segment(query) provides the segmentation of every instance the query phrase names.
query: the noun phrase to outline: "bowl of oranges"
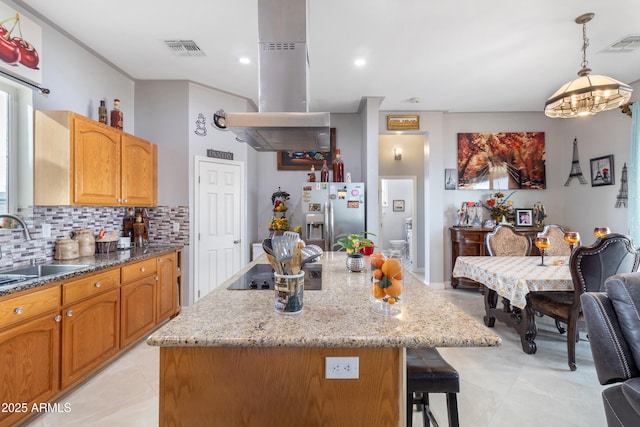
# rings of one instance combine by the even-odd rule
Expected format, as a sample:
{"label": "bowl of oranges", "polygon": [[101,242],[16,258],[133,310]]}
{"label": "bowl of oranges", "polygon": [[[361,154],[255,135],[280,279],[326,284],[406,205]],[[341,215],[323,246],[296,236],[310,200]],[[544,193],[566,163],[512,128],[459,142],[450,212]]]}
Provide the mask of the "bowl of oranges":
{"label": "bowl of oranges", "polygon": [[400,313],[400,309],[398,306],[402,301],[402,294],[404,282],[403,279],[404,274],[401,259],[378,251],[370,256],[371,270],[371,299],[374,304],[373,310],[381,314],[392,315]]}

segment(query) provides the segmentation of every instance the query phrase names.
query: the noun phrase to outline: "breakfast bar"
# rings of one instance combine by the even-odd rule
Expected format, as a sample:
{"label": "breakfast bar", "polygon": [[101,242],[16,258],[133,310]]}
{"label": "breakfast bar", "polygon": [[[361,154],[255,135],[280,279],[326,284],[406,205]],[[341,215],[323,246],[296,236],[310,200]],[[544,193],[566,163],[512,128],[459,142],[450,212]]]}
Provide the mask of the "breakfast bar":
{"label": "breakfast bar", "polygon": [[[322,289],[304,291],[302,312],[298,314],[280,314],[274,310],[274,290],[231,290],[226,288],[257,263],[267,263],[264,256],[248,266],[154,333],[148,340],[148,344],[160,347],[160,425],[277,425],[281,426],[308,425],[404,425],[404,348],[435,347],[494,347],[500,345],[501,339],[489,329],[444,299],[410,274],[405,274],[401,314],[394,316],[379,315],[373,311],[370,296],[371,279],[368,272],[350,273],[345,266],[345,253],[326,252],[318,263],[322,265]],[[357,357],[357,379],[327,379],[325,369],[326,357]]]}

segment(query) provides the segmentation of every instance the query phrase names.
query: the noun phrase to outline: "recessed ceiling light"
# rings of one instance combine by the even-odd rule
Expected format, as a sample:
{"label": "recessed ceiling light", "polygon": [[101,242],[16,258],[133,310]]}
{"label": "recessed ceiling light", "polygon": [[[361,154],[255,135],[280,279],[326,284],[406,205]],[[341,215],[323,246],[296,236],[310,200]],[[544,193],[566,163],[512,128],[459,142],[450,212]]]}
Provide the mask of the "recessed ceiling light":
{"label": "recessed ceiling light", "polygon": [[359,67],[366,65],[366,60],[361,58],[357,58],[359,59],[355,59],[354,64]]}
{"label": "recessed ceiling light", "polygon": [[240,63],[245,64],[249,64],[251,63],[251,59],[247,57],[240,57],[239,60]]}

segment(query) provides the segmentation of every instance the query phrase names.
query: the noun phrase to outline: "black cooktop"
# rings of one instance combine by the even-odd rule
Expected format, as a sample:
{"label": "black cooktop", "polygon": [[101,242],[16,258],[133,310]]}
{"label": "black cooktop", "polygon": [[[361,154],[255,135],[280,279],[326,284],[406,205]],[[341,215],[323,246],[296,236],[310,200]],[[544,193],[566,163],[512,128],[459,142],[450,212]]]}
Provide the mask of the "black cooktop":
{"label": "black cooktop", "polygon": [[[239,278],[226,288],[232,290],[274,290],[274,271],[270,264],[256,264]],[[304,286],[304,290],[320,290],[322,283],[322,264],[306,264],[303,269],[305,271]]]}

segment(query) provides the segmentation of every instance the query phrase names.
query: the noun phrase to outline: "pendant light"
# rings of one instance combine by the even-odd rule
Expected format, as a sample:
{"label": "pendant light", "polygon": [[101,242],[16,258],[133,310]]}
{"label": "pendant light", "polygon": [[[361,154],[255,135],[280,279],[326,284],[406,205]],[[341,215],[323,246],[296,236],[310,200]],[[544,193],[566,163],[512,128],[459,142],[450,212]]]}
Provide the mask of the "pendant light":
{"label": "pendant light", "polygon": [[630,86],[607,76],[597,75],[590,75],[591,69],[587,68],[586,51],[588,40],[586,34],[586,25],[593,17],[594,13],[587,13],[576,18],[575,22],[583,26],[582,67],[578,73],[579,78],[565,84],[548,99],[545,104],[545,115],[554,118],[571,118],[581,116],[593,115],[599,112],[616,108],[628,102],[633,90]]}

